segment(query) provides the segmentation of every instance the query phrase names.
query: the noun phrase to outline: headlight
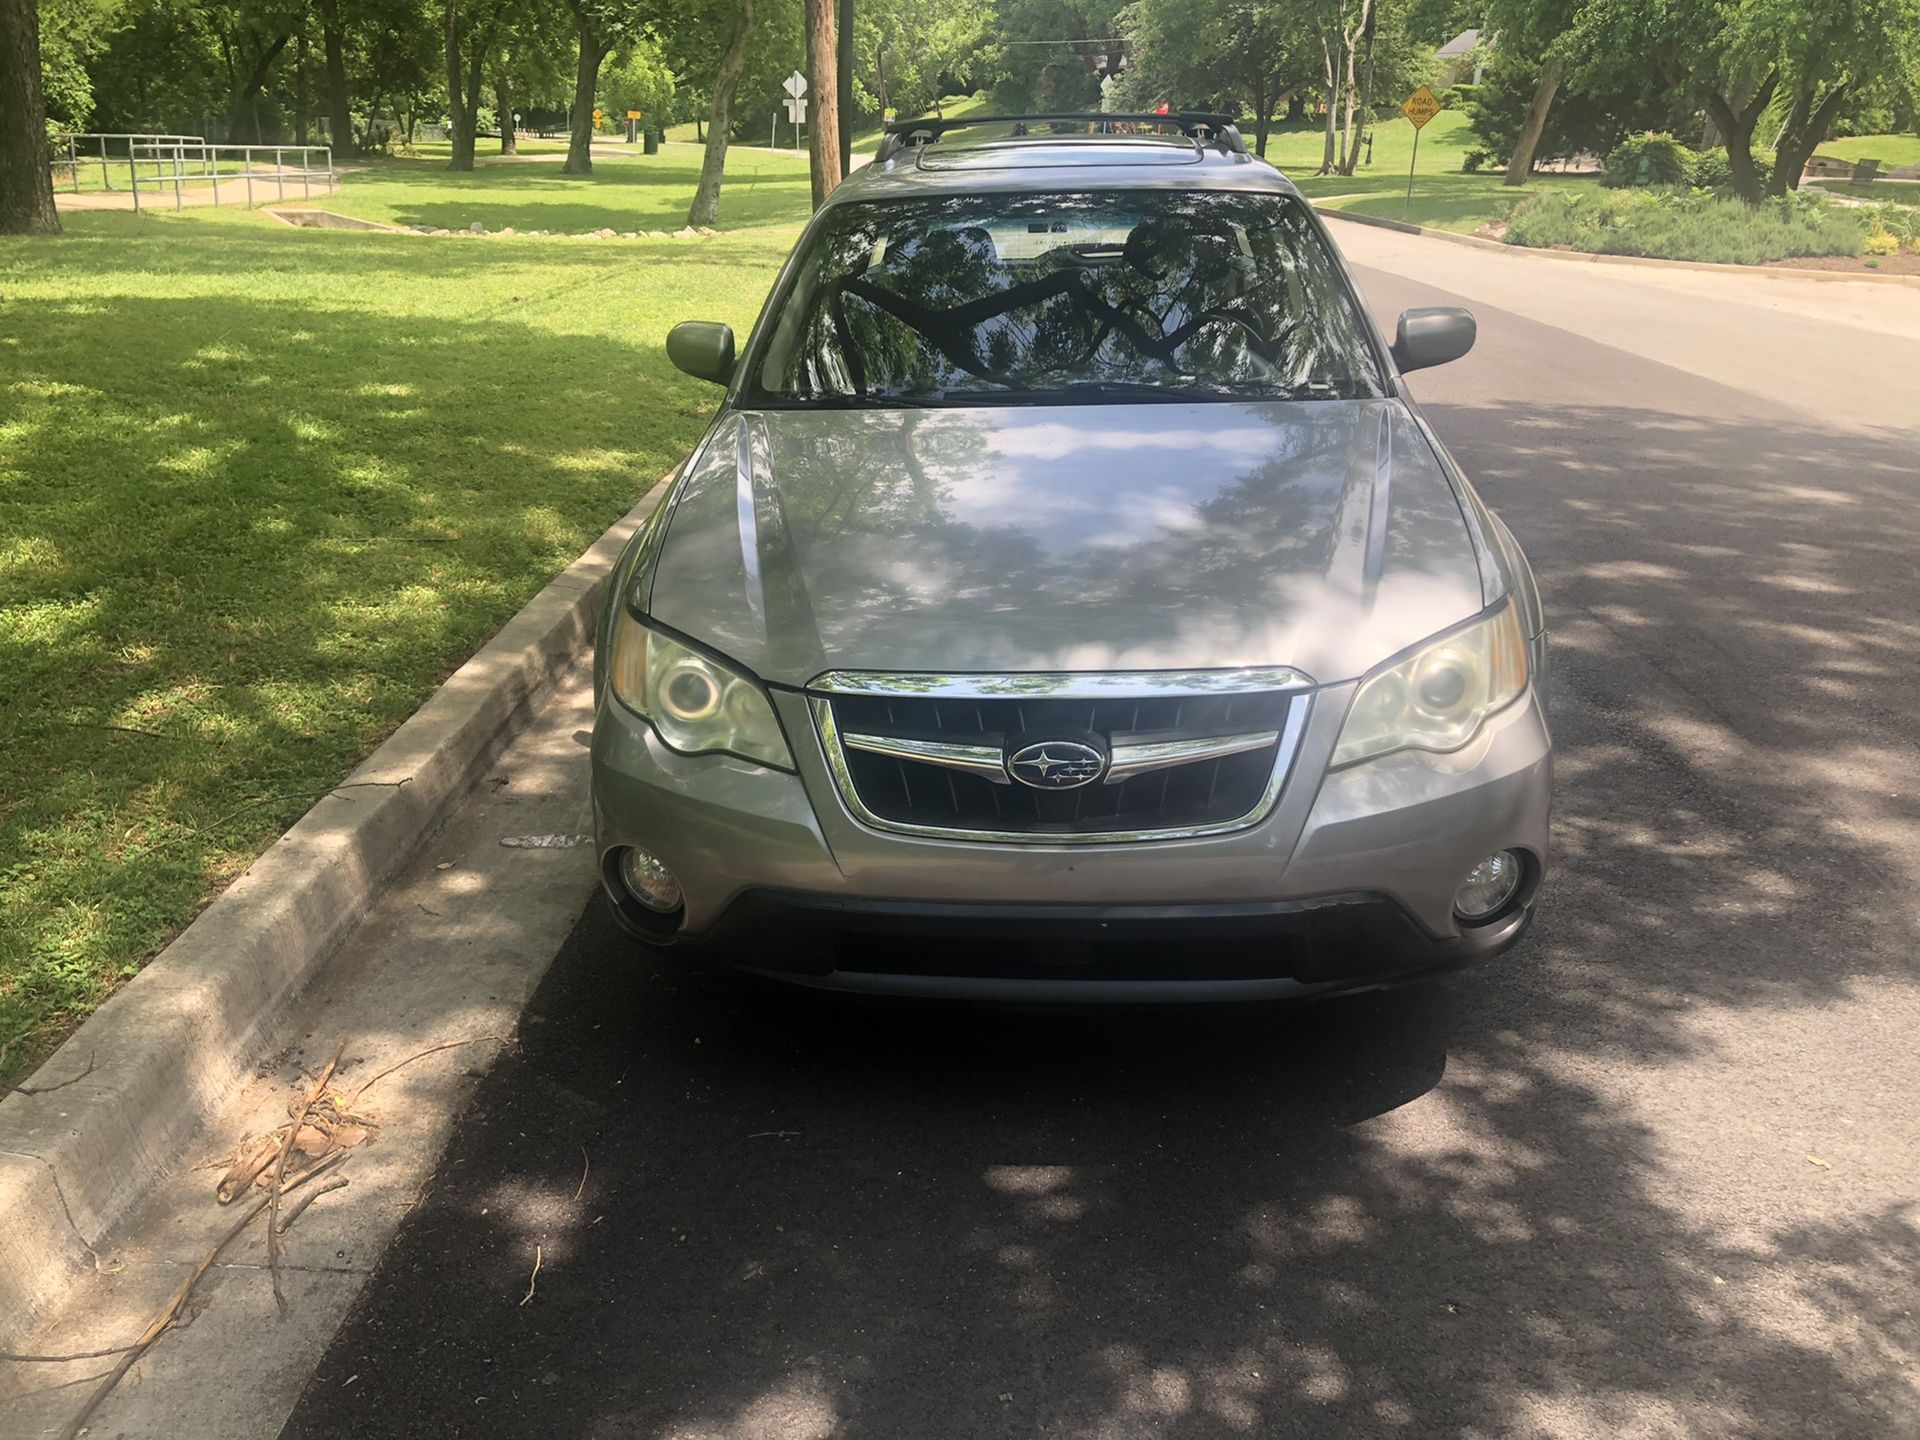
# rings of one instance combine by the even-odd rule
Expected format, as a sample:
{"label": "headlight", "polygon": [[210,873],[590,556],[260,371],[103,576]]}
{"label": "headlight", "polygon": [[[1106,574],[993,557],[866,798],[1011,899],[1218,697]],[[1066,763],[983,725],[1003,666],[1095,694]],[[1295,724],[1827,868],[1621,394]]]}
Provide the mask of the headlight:
{"label": "headlight", "polygon": [[663,740],[673,749],[690,754],[725,752],[789,771],[795,766],[770,702],[756,682],[718,662],[644,626],[623,608],[615,619],[608,685],[624,705],[651,721]]}
{"label": "headlight", "polygon": [[1444,752],[1460,748],[1474,736],[1487,718],[1520,696],[1528,681],[1528,649],[1514,604],[1510,601],[1493,614],[1431,640],[1415,652],[1370,674],[1362,681],[1347,716],[1331,764],[1338,767],[1406,748]]}

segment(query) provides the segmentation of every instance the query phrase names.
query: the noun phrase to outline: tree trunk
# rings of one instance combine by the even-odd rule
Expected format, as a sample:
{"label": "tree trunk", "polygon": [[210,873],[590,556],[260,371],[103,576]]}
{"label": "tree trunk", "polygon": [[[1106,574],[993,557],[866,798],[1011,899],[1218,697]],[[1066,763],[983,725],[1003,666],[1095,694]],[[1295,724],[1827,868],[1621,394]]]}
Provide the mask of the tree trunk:
{"label": "tree trunk", "polygon": [[838,62],[835,0],[805,0],[811,128],[809,138],[813,204],[817,209],[843,178],[840,157],[838,99]]}
{"label": "tree trunk", "polygon": [[[1378,9],[1377,0],[1367,0],[1366,17],[1363,24],[1364,58],[1364,76],[1358,104],[1362,134],[1372,122],[1371,106],[1374,90],[1375,66],[1375,43],[1377,31]],[[1349,149],[1343,174],[1349,176],[1353,174],[1359,159],[1360,136],[1351,135],[1351,117],[1353,113],[1351,89],[1352,77],[1350,72],[1349,79],[1350,92],[1349,121],[1350,134]]]}
{"label": "tree trunk", "polygon": [[1323,158],[1319,174],[1328,175],[1335,173],[1336,167],[1335,141],[1338,88],[1338,70],[1331,45],[1324,31],[1321,36],[1326,94],[1325,100],[1326,115]]}
{"label": "tree trunk", "polygon": [[0,234],[56,234],[60,229],[53,196],[41,72],[38,7],[34,0],[0,0]]}
{"label": "tree trunk", "polygon": [[502,75],[495,79],[496,108],[501,137],[500,150],[501,155],[517,155],[517,136],[513,110],[513,88],[510,76]]}
{"label": "tree trunk", "polygon": [[1536,152],[1543,134],[1552,103],[1562,79],[1564,61],[1555,55],[1544,64],[1504,178],[1504,185],[1517,186],[1525,184],[1530,177]]}
{"label": "tree trunk", "polygon": [[1766,187],[1766,193],[1781,198],[1790,190],[1797,191],[1805,166],[1824,139],[1851,87],[1845,83],[1836,85],[1816,108],[1811,105],[1812,83],[1808,81],[1801,86],[1789,117],[1787,129],[1776,148],[1775,164]]}
{"label": "tree trunk", "polygon": [[309,116],[310,96],[308,72],[308,44],[305,20],[303,16],[296,43],[296,145],[305,146],[309,144]]}
{"label": "tree trunk", "polygon": [[1705,91],[1704,98],[1708,112],[1723,135],[1729,158],[1730,173],[1736,193],[1747,203],[1757,205],[1764,197],[1764,185],[1752,162],[1752,140],[1754,127],[1772,99],[1779,77],[1777,70],[1770,75],[1751,99],[1745,105],[1735,105],[1725,94],[1715,91]]}
{"label": "tree trunk", "polygon": [[694,227],[715,226],[731,124],[731,110],[744,67],[746,45],[753,15],[753,0],[743,0],[736,28],[723,53],[714,79],[701,175],[688,214],[688,225]]}
{"label": "tree trunk", "polygon": [[575,87],[572,105],[569,151],[561,173],[573,175],[590,175],[592,171],[591,147],[594,130],[593,112],[599,70],[607,52],[590,13],[576,0],[572,5],[579,37]]}
{"label": "tree trunk", "polygon": [[1340,147],[1339,173],[1344,176],[1351,176],[1358,159],[1358,140],[1355,131],[1355,120],[1358,103],[1358,82],[1356,68],[1359,35],[1367,35],[1369,44],[1373,25],[1374,0],[1362,0],[1361,34],[1343,31],[1345,107],[1344,124]]}
{"label": "tree trunk", "polygon": [[478,97],[467,96],[463,99],[459,19],[457,0],[447,0],[445,12],[445,53],[448,94],[449,134],[451,145],[450,171],[465,172],[474,170],[474,127],[471,101]]}
{"label": "tree trunk", "polygon": [[1255,75],[1252,85],[1252,97],[1254,105],[1254,128],[1255,154],[1261,158],[1265,157],[1270,128],[1270,113],[1273,107],[1268,97],[1267,81],[1265,75]]}
{"label": "tree trunk", "polygon": [[257,145],[265,143],[257,103],[273,65],[292,37],[289,33],[281,35],[257,56],[244,82],[239,85],[232,96],[229,117],[230,133],[239,134],[243,120],[251,119],[252,142]]}
{"label": "tree trunk", "polygon": [[344,32],[338,16],[337,0],[318,0],[322,23],[327,85],[327,109],[331,145],[336,155],[350,154],[355,147],[344,53]]}

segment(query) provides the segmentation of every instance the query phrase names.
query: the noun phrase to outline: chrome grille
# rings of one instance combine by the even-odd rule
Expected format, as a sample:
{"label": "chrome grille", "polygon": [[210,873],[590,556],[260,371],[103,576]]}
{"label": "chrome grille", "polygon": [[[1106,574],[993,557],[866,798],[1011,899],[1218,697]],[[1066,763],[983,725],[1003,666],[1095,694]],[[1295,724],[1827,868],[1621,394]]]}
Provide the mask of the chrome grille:
{"label": "chrome grille", "polygon": [[[959,838],[1043,843],[1104,842],[1218,833],[1257,823],[1276,801],[1304,723],[1309,680],[1290,669],[1223,672],[942,677],[833,674],[815,681],[811,702],[831,770],[843,798],[856,817],[877,828]],[[1102,767],[1073,762],[1063,770],[1063,789],[1045,789],[1013,781],[1006,759],[1042,741],[1058,741],[1075,754],[1099,753]]]}

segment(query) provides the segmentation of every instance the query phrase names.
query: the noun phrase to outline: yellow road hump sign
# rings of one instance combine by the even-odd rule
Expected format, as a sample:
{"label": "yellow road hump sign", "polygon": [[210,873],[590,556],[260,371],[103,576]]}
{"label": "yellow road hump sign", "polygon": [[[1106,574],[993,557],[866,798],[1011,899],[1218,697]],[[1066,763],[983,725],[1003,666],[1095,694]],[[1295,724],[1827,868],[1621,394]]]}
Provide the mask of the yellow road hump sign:
{"label": "yellow road hump sign", "polygon": [[1445,108],[1428,86],[1423,85],[1404,101],[1401,107],[1403,112],[1417,130],[1421,128]]}

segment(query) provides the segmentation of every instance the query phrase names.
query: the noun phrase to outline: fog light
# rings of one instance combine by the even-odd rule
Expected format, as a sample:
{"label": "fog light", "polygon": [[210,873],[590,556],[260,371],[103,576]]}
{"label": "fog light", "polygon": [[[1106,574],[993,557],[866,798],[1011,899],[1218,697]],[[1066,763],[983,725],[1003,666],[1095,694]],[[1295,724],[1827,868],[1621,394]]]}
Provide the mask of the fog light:
{"label": "fog light", "polygon": [[1468,921],[1484,920],[1499,911],[1510,901],[1520,885],[1524,872],[1524,866],[1520,856],[1513,851],[1503,850],[1490,855],[1474,866],[1457,891],[1454,908],[1459,917]]}
{"label": "fog light", "polygon": [[660,914],[670,914],[682,908],[683,893],[677,880],[665,864],[650,853],[638,848],[629,848],[620,853],[619,872],[623,883],[630,895],[648,909]]}

